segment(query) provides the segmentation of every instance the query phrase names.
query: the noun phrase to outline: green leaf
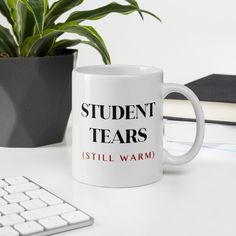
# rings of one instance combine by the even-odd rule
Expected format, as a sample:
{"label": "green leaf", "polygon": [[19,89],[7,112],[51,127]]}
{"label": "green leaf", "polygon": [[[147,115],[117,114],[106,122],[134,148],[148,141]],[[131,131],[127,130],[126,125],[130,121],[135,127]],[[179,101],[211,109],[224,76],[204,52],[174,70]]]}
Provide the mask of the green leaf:
{"label": "green leaf", "polygon": [[26,6],[19,2],[18,3],[18,11],[19,23],[18,27],[19,31],[19,44],[20,46],[25,39],[26,38],[33,35],[35,26],[35,23],[34,18],[30,11],[26,8]]}
{"label": "green leaf", "polygon": [[146,10],[140,9],[140,12],[150,15],[155,18],[159,21],[161,22],[161,19],[157,16],[151,12]]}
{"label": "green leaf", "polygon": [[111,60],[109,56],[109,58],[107,58],[106,54],[104,54],[103,50],[100,48],[94,43],[90,41],[83,41],[80,43],[86,44],[92,47],[97,50],[100,54],[104,63],[107,64],[111,64]]}
{"label": "green leaf", "polygon": [[8,29],[0,25],[0,52],[3,53],[3,52],[12,57],[14,57],[18,56],[18,50],[17,45],[13,37]]}
{"label": "green leaf", "polygon": [[22,42],[23,42],[25,38],[32,35],[34,31],[35,23],[33,16],[31,13],[24,4],[22,4],[20,0],[5,0],[6,6],[8,7],[12,21],[13,21],[13,31],[16,37],[19,44],[20,46]]}
{"label": "green leaf", "polygon": [[58,0],[50,7],[46,17],[45,24],[45,26],[49,26],[53,25],[56,19],[64,13],[69,10],[76,6],[80,5],[84,0]]}
{"label": "green leaf", "polygon": [[132,5],[137,6],[138,6],[138,4],[136,0],[124,0],[127,2]]}
{"label": "green leaf", "polygon": [[64,32],[70,33],[74,33],[78,35],[82,36],[86,38],[91,42],[94,44],[101,50],[100,53],[102,53],[106,59],[106,62],[104,63],[110,63],[110,56],[105,45],[104,41],[94,28],[90,26],[86,26],[78,25],[77,22],[69,22],[65,24],[58,24],[57,30],[61,30]]}
{"label": "green leaf", "polygon": [[19,0],[24,4],[25,4],[28,10],[32,13],[35,20],[35,21],[39,34],[42,34],[44,27],[44,23],[47,10],[48,5],[48,1],[46,0]]}
{"label": "green leaf", "polygon": [[3,1],[5,0],[0,0],[0,11],[2,15],[6,17],[6,18],[11,25],[14,25],[14,23],[11,17],[10,12],[5,2]]}
{"label": "green leaf", "polygon": [[60,50],[63,50],[69,47],[71,47],[79,44],[83,41],[79,39],[72,40],[64,39],[65,40],[61,40],[56,42],[55,43],[52,47],[49,53],[50,55],[54,54]]}
{"label": "green leaf", "polygon": [[132,5],[136,7],[142,19],[144,19],[143,14],[141,13],[145,13],[149,15],[150,15],[155,18],[159,21],[161,22],[161,19],[157,16],[149,11],[141,9],[140,8],[136,0],[124,0],[126,1]]}
{"label": "green leaf", "polygon": [[105,64],[110,64],[110,62],[107,58],[103,53],[101,49],[95,44],[93,42],[80,40],[81,39],[69,40],[64,39],[66,40],[61,40],[55,43],[55,44],[52,48],[49,53],[50,55],[54,55],[59,52],[59,54],[61,50],[62,51],[67,48],[70,47],[80,44],[83,44],[88,45],[92,47],[98,51],[102,57],[103,60]]}
{"label": "green leaf", "polygon": [[136,11],[142,12],[147,14],[151,15],[160,21],[161,21],[159,17],[158,17],[152,13],[145,10],[140,9],[136,6],[132,5],[122,5],[115,2],[113,2],[109,4],[99,8],[93,10],[83,11],[77,11],[72,13],[67,20],[68,21],[76,21],[79,23],[80,23],[86,20],[97,20],[102,18],[106,16],[111,13],[130,14]]}
{"label": "green leaf", "polygon": [[118,13],[125,14],[129,14],[135,11],[137,11],[137,9],[135,6],[129,5],[122,5],[115,2],[114,2],[107,5],[93,10],[83,11],[77,11],[72,13],[67,20],[68,21],[76,21],[81,22],[85,20],[97,20],[106,16],[111,13]]}
{"label": "green leaf", "polygon": [[18,2],[20,1],[16,0],[4,0],[4,1],[6,5],[9,10],[10,16],[13,23],[12,25],[13,31],[15,35],[18,42],[20,41],[21,23],[20,16],[19,12],[17,10],[18,7],[19,9]]}
{"label": "green leaf", "polygon": [[64,33],[72,33],[87,38],[91,43],[100,53],[105,63],[108,64],[110,63],[110,57],[106,47],[105,44],[100,36],[95,30],[93,27],[89,26],[82,26],[77,24],[77,22],[66,22],[68,23],[64,23],[58,24],[51,28],[44,31],[42,37],[38,35],[33,36],[26,39],[22,46],[21,52],[22,56],[35,56],[40,54],[45,47],[45,45],[49,45],[49,43],[51,43],[49,51],[53,46],[53,41]]}
{"label": "green leaf", "polygon": [[46,56],[48,51],[50,50],[55,41],[56,37],[59,37],[61,34],[61,32],[58,32],[51,29],[46,29],[43,33],[42,35],[38,34],[36,34],[30,37],[26,38],[22,45],[21,44],[20,52],[21,56],[25,57],[30,56]]}
{"label": "green leaf", "polygon": [[136,0],[127,0],[125,1],[131,4],[131,5],[136,7],[138,10],[139,14],[143,20],[144,18],[142,12],[140,10],[138,3],[137,4]]}

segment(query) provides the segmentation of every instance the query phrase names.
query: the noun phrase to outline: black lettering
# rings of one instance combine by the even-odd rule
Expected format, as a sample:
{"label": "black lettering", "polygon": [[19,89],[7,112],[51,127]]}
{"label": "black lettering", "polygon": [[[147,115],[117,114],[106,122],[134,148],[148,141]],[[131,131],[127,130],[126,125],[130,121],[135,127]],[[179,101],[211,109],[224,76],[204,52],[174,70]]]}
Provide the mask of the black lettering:
{"label": "black lettering", "polygon": [[[115,120],[119,120],[123,118],[125,113],[124,108],[120,106],[112,106],[112,119]],[[118,111],[117,109],[119,108],[119,117],[118,114],[117,115]]]}
{"label": "black lettering", "polygon": [[136,119],[138,119],[138,112],[139,114],[138,110],[139,111],[144,115],[142,116],[146,117],[146,108],[147,104],[145,104],[145,111],[141,105],[136,105]]}
{"label": "black lettering", "polygon": [[[109,137],[110,130],[108,129],[101,129],[101,143],[110,143],[110,141],[107,141],[107,137],[108,139]],[[109,132],[108,133],[108,134],[105,133]]]}
{"label": "black lettering", "polygon": [[124,107],[126,108],[126,119],[135,119],[135,116],[131,117],[131,114],[132,116],[135,112],[135,110],[131,110],[131,108],[135,108],[135,105],[128,105]]}
{"label": "black lettering", "polygon": [[92,106],[92,118],[96,118],[96,107],[99,107],[101,105],[91,104]]}
{"label": "black lettering", "polygon": [[136,134],[137,136],[137,131],[133,129],[127,129],[126,132],[126,143],[131,143],[131,138],[133,142],[136,143],[137,143]]}
{"label": "black lettering", "polygon": [[109,110],[108,108],[108,113],[109,113],[106,118],[105,115],[105,111],[104,107],[106,106],[102,105],[100,107],[100,114],[101,118],[106,120],[110,118],[110,111],[111,106],[108,106]]}
{"label": "black lettering", "polygon": [[[84,111],[80,114],[84,117],[88,117],[89,113],[88,109],[86,109],[90,106],[90,104],[82,103],[82,111]],[[87,107],[87,108],[85,107],[86,105]],[[84,113],[83,114],[83,112],[84,112]]]}
{"label": "black lettering", "polygon": [[154,114],[153,110],[154,112],[153,107],[153,106],[157,104],[154,102],[148,104],[150,104],[150,117],[153,117],[153,112]]}
{"label": "black lettering", "polygon": [[113,139],[111,143],[112,143],[116,142],[125,143],[121,135],[119,130],[117,130]]}
{"label": "black lettering", "polygon": [[138,132],[139,137],[141,137],[142,139],[139,138],[138,141],[141,142],[145,142],[147,139],[146,128],[141,128]]}
{"label": "black lettering", "polygon": [[93,128],[89,128],[89,131],[92,130],[92,138],[93,136],[92,142],[97,142],[97,131],[102,131],[99,129]]}

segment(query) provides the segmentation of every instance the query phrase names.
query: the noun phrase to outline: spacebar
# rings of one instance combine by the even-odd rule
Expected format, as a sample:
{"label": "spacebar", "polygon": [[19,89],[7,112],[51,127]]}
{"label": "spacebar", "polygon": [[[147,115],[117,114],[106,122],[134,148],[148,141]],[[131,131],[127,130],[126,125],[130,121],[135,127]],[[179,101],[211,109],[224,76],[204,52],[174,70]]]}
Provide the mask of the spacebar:
{"label": "spacebar", "polygon": [[25,219],[29,221],[32,220],[36,220],[52,216],[58,215],[69,212],[75,211],[76,209],[70,205],[66,203],[62,204],[60,204],[46,207],[44,208],[27,211],[21,213],[20,215],[24,217]]}

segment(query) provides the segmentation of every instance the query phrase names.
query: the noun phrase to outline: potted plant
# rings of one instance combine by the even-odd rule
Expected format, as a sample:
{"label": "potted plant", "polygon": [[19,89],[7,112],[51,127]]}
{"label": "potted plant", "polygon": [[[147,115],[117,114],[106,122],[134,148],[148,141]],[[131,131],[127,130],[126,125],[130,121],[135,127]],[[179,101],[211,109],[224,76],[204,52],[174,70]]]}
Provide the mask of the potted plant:
{"label": "potted plant", "polygon": [[[97,50],[100,54],[104,63],[109,64],[111,61],[108,51],[103,40],[93,27],[83,24],[87,20],[98,20],[113,12],[124,14],[129,14],[137,11],[142,18],[144,13],[150,14],[159,20],[159,18],[150,12],[140,9],[135,0],[127,0],[125,5],[114,2],[96,9],[83,11],[75,11],[71,13],[65,22],[61,23],[55,22],[60,16],[69,10],[82,4],[84,0],[58,0],[49,6],[48,0],[0,0],[0,12],[8,21],[11,27],[11,31],[0,24],[0,146],[15,147],[34,147],[58,142],[62,141],[71,109],[71,72],[75,63],[77,51],[66,48],[80,44],[86,44]],[[67,39],[62,40],[58,39],[63,33],[72,33],[77,35],[78,39],[73,40]]]}

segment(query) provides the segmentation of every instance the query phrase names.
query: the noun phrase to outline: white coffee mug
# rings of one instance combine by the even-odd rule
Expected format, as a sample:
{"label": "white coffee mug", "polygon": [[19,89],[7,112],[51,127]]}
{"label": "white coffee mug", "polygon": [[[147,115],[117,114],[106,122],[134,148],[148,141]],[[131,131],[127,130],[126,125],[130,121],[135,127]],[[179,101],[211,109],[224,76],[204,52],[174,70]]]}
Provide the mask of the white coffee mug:
{"label": "white coffee mug", "polygon": [[[145,185],[155,182],[161,178],[163,174],[163,165],[167,163],[174,165],[183,164],[192,160],[198,153],[202,145],[204,134],[204,117],[202,109],[198,99],[192,91],[183,85],[173,84],[163,84],[163,71],[154,67],[119,65],[102,65],[100,66],[91,66],[78,68],[73,71],[73,97],[72,102],[73,112],[72,165],[74,178],[78,181],[92,185],[111,187],[128,187]],[[196,115],[197,127],[196,137],[193,146],[186,154],[179,156],[174,156],[163,149],[163,100],[171,92],[177,92],[182,94],[190,100],[193,106]]]}

